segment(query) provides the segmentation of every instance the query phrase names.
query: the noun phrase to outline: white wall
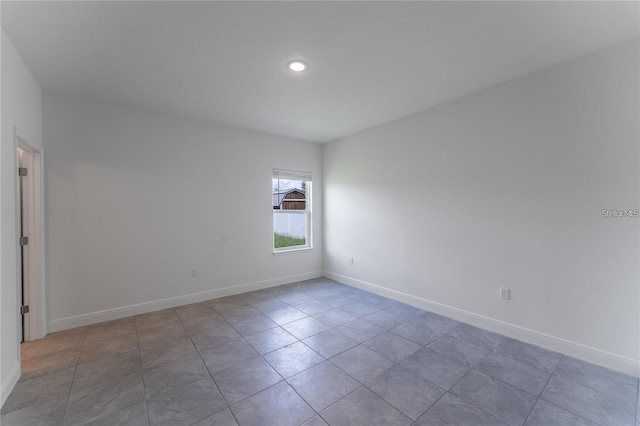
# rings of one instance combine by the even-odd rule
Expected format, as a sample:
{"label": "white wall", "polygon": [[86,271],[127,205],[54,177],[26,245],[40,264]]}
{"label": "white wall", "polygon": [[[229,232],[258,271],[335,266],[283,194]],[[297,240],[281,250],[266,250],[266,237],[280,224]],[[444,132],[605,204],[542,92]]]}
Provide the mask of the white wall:
{"label": "white wall", "polygon": [[6,33],[2,29],[1,40],[1,131],[0,167],[1,187],[0,207],[1,213],[0,233],[1,237],[0,254],[0,311],[1,322],[0,329],[0,354],[1,400],[0,404],[4,402],[18,378],[20,373],[19,346],[19,331],[17,263],[16,180],[17,171],[15,133],[42,154],[41,99],[41,90],[28,70]]}
{"label": "white wall", "polygon": [[[46,181],[47,199],[49,315],[50,331],[272,285],[320,276],[322,269],[322,241],[316,237],[314,250],[273,255],[272,168],[310,171],[321,189],[321,146],[112,104],[97,102],[45,92],[43,98],[43,133],[47,147]],[[314,193],[314,234],[322,235],[322,190]],[[190,268],[197,268],[199,277],[191,279]]]}
{"label": "white wall", "polygon": [[[637,375],[639,352],[639,218],[602,219],[601,209],[639,209],[639,130],[638,41],[623,44],[567,62],[348,137],[324,146],[325,236],[325,268],[327,275],[468,321]],[[498,287],[512,288],[512,301],[498,300]]]}

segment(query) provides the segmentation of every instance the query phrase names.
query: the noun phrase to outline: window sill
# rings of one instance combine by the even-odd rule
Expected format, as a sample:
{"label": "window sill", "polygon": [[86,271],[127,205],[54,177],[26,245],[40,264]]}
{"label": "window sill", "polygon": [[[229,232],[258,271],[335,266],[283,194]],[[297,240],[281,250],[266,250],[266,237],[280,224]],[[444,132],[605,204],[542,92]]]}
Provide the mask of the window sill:
{"label": "window sill", "polygon": [[298,247],[296,248],[284,249],[278,250],[274,250],[271,252],[275,255],[281,254],[285,254],[303,251],[313,250],[313,247]]}

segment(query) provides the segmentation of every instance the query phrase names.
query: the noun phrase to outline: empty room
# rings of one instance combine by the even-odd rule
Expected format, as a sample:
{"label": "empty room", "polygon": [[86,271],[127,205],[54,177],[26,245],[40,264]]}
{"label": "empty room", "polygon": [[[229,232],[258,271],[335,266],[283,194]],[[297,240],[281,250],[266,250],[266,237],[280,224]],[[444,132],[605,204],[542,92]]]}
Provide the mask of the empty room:
{"label": "empty room", "polygon": [[0,425],[280,426],[359,425],[567,425],[640,426],[640,9],[639,1],[1,1],[0,264]]}

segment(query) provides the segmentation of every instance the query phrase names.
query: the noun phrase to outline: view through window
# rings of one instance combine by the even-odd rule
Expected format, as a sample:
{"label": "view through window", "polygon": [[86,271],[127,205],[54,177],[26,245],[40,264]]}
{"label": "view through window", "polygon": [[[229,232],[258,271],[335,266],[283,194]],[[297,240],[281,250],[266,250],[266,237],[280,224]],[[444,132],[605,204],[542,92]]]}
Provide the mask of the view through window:
{"label": "view through window", "polygon": [[310,229],[311,177],[310,173],[297,172],[274,169],[272,181],[273,226],[274,232],[274,251],[282,250],[311,247]]}

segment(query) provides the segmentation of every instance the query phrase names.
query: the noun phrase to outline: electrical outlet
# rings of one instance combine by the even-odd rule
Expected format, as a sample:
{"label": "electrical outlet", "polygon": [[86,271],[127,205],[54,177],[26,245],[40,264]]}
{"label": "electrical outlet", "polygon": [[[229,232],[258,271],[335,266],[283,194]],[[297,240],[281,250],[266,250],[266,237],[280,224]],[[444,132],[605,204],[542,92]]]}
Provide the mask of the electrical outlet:
{"label": "electrical outlet", "polygon": [[354,265],[354,259],[352,258],[349,259],[349,264],[352,265]]}
{"label": "electrical outlet", "polygon": [[191,269],[191,277],[198,277],[198,273],[197,269]]}
{"label": "electrical outlet", "polygon": [[499,295],[500,299],[506,300],[510,300],[510,289],[508,288],[500,288],[500,293]]}

